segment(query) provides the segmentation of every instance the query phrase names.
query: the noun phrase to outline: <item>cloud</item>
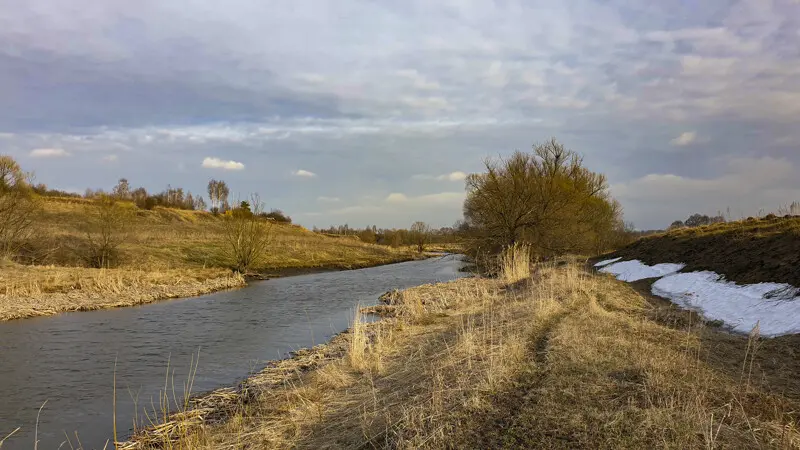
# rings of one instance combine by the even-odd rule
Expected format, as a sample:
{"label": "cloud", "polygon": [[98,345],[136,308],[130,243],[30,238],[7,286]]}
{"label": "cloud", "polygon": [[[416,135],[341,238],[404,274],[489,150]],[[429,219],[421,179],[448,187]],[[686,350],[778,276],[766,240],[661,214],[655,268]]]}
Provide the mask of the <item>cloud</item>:
{"label": "cloud", "polygon": [[408,196],[402,193],[390,193],[385,199],[385,203],[396,204],[409,204],[419,206],[427,206],[449,204],[456,204],[460,205],[463,201],[465,195],[461,192],[441,192],[443,193],[438,193],[415,196]]}
{"label": "cloud", "polygon": [[341,199],[337,197],[318,196],[317,199],[318,202],[329,203],[336,203],[341,201]]}
{"label": "cloud", "polygon": [[650,216],[648,220],[665,227],[674,220],[683,219],[694,212],[709,214],[723,212],[730,215],[730,220],[758,214],[758,210],[773,211],[781,205],[800,198],[800,187],[795,182],[796,167],[786,158],[761,157],[757,158],[735,158],[726,162],[722,168],[723,172],[715,176],[691,177],[668,173],[654,173],[623,183],[611,185],[612,194],[630,208],[635,209],[640,217]]}
{"label": "cloud", "polygon": [[695,132],[692,131],[688,132],[684,132],[677,137],[671,140],[670,143],[675,146],[687,146],[696,141],[697,136]]}
{"label": "cloud", "polygon": [[467,178],[467,174],[460,171],[455,171],[450,173],[436,176],[434,175],[427,175],[423,174],[413,175],[411,179],[420,180],[427,180],[450,181],[461,181]]}
{"label": "cloud", "polygon": [[30,151],[29,155],[34,158],[56,158],[70,156],[70,154],[62,148],[38,148]]}
{"label": "cloud", "polygon": [[404,203],[408,201],[408,197],[404,194],[400,193],[391,193],[386,197],[385,201],[389,203]]}
{"label": "cloud", "polygon": [[[733,173],[728,159],[767,156],[800,166],[795,122],[800,112],[800,5],[794,0],[746,0],[706,2],[651,2],[576,0],[568,4],[512,0],[500,2],[413,2],[413,7],[397,7],[396,2],[343,0],[321,7],[312,2],[190,2],[178,9],[168,2],[104,2],[73,0],[73,8],[59,6],[62,2],[16,2],[14,8],[2,8],[0,64],[0,139],[2,151],[25,160],[31,148],[63,148],[99,162],[102,155],[117,154],[125,161],[125,176],[150,189],[162,189],[166,181],[202,193],[204,180],[191,170],[191,163],[211,154],[246,163],[248,175],[230,181],[236,192],[270,192],[273,204],[291,213],[346,206],[346,198],[356,202],[345,216],[324,212],[315,219],[327,226],[336,221],[406,227],[410,216],[445,226],[462,215],[457,198],[443,203],[420,190],[439,181],[443,191],[457,191],[464,179],[450,170],[481,170],[482,159],[525,149],[552,136],[583,155],[589,168],[604,173],[617,187],[641,179],[644,188],[680,177],[674,184],[692,186]],[[30,169],[47,185],[102,187],[109,177],[86,163],[67,169],[32,158]],[[627,216],[642,227],[660,224],[665,214],[629,192],[623,202]],[[299,167],[324,168],[325,186],[307,182],[289,191],[282,184]],[[718,191],[702,190],[686,204],[719,203]],[[334,192],[344,201],[327,205],[316,198]],[[402,194],[406,200],[395,204],[384,201],[390,193]],[[702,152],[680,152],[707,142]],[[761,191],[740,195],[763,199]],[[655,200],[660,192],[644,189]],[[791,193],[791,182],[779,188]]]}
{"label": "cloud", "polygon": [[113,162],[118,160],[118,155],[114,154],[110,154],[112,155],[107,155],[102,158],[103,161],[108,162]]}
{"label": "cloud", "polygon": [[312,178],[317,176],[317,174],[313,172],[302,169],[299,169],[292,172],[293,175],[299,177],[308,178]]}
{"label": "cloud", "polygon": [[215,157],[205,157],[202,163],[202,167],[207,168],[215,169],[232,170],[242,170],[246,167],[243,163],[231,160],[226,161]]}
{"label": "cloud", "polygon": [[454,171],[456,172],[451,172],[451,173],[444,176],[446,180],[451,181],[461,181],[465,179],[466,179],[467,174],[463,172],[459,171]]}

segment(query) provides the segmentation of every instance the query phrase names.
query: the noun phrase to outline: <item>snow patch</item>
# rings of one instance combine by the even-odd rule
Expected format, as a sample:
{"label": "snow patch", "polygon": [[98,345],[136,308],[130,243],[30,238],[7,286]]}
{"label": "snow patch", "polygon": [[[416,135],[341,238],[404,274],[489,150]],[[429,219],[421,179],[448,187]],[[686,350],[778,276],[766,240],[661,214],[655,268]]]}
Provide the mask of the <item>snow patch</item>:
{"label": "snow patch", "polygon": [[602,267],[618,261],[622,259],[621,257],[617,257],[617,258],[610,259],[601,261],[595,264],[594,267]]}
{"label": "snow patch", "polygon": [[624,281],[631,282],[649,278],[659,278],[679,271],[685,267],[685,264],[680,264],[666,263],[649,266],[637,260],[631,260],[622,262],[614,263],[600,269],[600,272],[613,274],[618,279]]}
{"label": "snow patch", "polygon": [[[762,336],[775,336],[800,332],[800,296],[788,297],[786,293],[797,293],[792,285],[775,283],[763,283],[747,285],[737,285],[723,280],[720,275],[713,272],[698,272],[675,274],[656,281],[652,287],[653,294],[667,298],[678,305],[699,311],[706,319],[721,320],[735,331],[748,334],[758,322]],[[784,293],[777,297],[774,293]]]}

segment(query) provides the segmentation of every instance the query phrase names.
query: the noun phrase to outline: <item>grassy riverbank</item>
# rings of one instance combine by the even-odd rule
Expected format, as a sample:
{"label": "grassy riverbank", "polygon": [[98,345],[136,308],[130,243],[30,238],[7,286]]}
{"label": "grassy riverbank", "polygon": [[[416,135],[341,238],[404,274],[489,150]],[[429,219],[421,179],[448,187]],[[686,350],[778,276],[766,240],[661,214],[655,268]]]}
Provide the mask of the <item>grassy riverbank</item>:
{"label": "grassy riverbank", "polygon": [[532,277],[510,283],[498,280],[475,278],[413,288],[393,297],[383,322],[358,326],[329,343],[301,353],[295,358],[275,364],[236,389],[221,390],[198,401],[194,410],[169,416],[155,433],[143,433],[122,448],[162,448],[167,442],[174,448],[642,448],[716,448],[797,447],[800,443],[796,413],[800,404],[800,383],[795,375],[765,363],[776,357],[777,340],[760,341],[758,336],[735,336],[702,325],[685,313],[641,295],[629,286],[608,277],[593,275],[574,265],[537,267]]}
{"label": "grassy riverbank", "polygon": [[[37,236],[24,251],[35,265],[23,265],[0,261],[0,320],[5,320],[71,311],[135,305],[167,298],[192,296],[243,285],[246,280],[230,270],[232,263],[227,255],[220,219],[207,212],[157,208],[153,210],[136,209],[123,233],[119,250],[119,264],[113,269],[94,269],[81,267],[80,249],[87,239],[82,226],[91,214],[92,205],[81,199],[60,199],[44,198],[41,214],[36,222]],[[251,270],[256,274],[269,277],[323,270],[353,269],[409,260],[419,257],[411,248],[394,248],[367,244],[358,241],[331,238],[295,225],[274,223],[270,228],[270,243],[266,257]]]}
{"label": "grassy riverbank", "polygon": [[669,262],[686,264],[685,272],[708,270],[725,275],[726,279],[740,283],[779,282],[800,286],[800,217],[787,216],[745,220],[695,227],[684,227],[645,237],[615,252],[598,258],[605,259],[620,257],[625,260],[638,259],[649,265]]}

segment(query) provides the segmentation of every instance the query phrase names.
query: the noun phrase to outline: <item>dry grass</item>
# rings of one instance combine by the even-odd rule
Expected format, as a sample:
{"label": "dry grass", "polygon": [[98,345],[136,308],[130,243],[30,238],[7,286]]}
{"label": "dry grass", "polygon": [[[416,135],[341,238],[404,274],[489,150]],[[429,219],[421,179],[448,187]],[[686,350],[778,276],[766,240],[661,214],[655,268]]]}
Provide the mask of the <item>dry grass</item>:
{"label": "dry grass", "polygon": [[[156,208],[152,211],[136,210],[119,251],[119,268],[108,270],[82,268],[78,249],[85,244],[86,236],[80,229],[93,205],[84,201],[62,201],[45,198],[43,212],[37,223],[37,238],[26,247],[26,255],[36,266],[24,266],[0,261],[0,320],[5,320],[60,312],[132,305],[168,298],[198,295],[243,284],[243,279],[231,273],[230,269],[234,264],[226,255],[221,220],[207,212]],[[353,240],[341,240],[327,237],[294,225],[276,224],[272,228],[267,256],[253,271],[266,277],[316,270],[359,268],[413,259],[417,256],[408,248],[394,249]]]}
{"label": "dry grass", "polygon": [[[146,270],[179,268],[232,267],[234,262],[225,257],[223,233],[220,219],[207,212],[156,208],[151,211],[137,209],[120,252],[121,266]],[[283,270],[315,268],[332,268],[347,269],[374,265],[413,258],[413,253],[407,248],[393,249],[388,247],[368,244],[355,240],[336,239],[309,231],[299,226],[276,223],[271,229],[269,253],[260,266],[254,268],[256,272],[278,273]],[[47,201],[39,225],[40,236],[33,253],[39,256],[38,264],[53,264],[61,266],[81,265],[73,250],[85,237],[80,228],[92,206],[81,203]]]}
{"label": "dry grass", "polygon": [[530,245],[515,243],[514,245],[507,248],[502,252],[499,258],[500,278],[508,284],[512,284],[529,277],[531,272],[531,256]]}
{"label": "dry grass", "polygon": [[224,409],[224,420],[188,428],[166,440],[143,439],[124,448],[166,447],[171,448],[532,448],[797,448],[800,444],[796,413],[798,404],[751,381],[753,353],[763,351],[756,336],[738,341],[745,363],[730,374],[706,362],[698,329],[672,329],[650,319],[648,303],[632,289],[617,281],[584,273],[574,265],[559,267],[539,265],[531,282],[509,285],[501,281],[474,278],[410,289],[390,297],[391,318],[365,325],[357,315],[352,331],[257,376]]}
{"label": "dry grass", "polygon": [[244,285],[245,281],[242,276],[223,269],[176,269],[157,271],[118,269],[96,269],[42,266],[6,265],[0,273],[0,320],[6,320],[54,314],[69,311],[82,311],[124,306],[132,306],[169,298],[194,296]]}

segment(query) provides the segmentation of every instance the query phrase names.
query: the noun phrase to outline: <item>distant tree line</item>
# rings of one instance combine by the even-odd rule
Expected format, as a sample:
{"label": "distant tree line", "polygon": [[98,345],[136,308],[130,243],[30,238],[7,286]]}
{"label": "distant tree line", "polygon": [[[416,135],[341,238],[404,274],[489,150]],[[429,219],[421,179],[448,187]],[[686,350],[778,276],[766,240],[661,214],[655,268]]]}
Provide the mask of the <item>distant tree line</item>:
{"label": "distant tree line", "polygon": [[718,223],[722,223],[726,221],[723,215],[720,214],[715,216],[702,215],[698,213],[696,213],[689,216],[685,221],[679,220],[674,221],[669,227],[669,229],[673,229],[687,227],[695,227],[714,224]]}
{"label": "distant tree line", "polygon": [[334,226],[324,229],[313,227],[314,232],[332,235],[353,236],[366,243],[384,245],[393,247],[408,246],[415,246],[419,252],[424,251],[426,245],[458,242],[465,225],[460,221],[451,227],[434,228],[422,221],[416,221],[408,229],[396,228],[379,228],[375,225],[362,228],[352,228],[347,224]]}
{"label": "distant tree line", "polygon": [[[161,207],[188,210],[208,210],[215,214],[221,214],[234,209],[229,202],[230,189],[225,181],[212,179],[208,182],[207,190],[210,207],[202,195],[197,195],[180,187],[167,186],[165,190],[155,193],[150,193],[143,187],[133,188],[127,178],[121,178],[109,193],[102,189],[86,189],[83,194],[48,188],[44,183],[28,186],[31,192],[44,197],[82,198],[94,200],[108,197],[118,201],[130,202],[140,209],[151,210],[156,207]],[[258,217],[280,223],[292,223],[292,218],[280,210],[274,208],[267,212],[260,208],[257,212]]]}

